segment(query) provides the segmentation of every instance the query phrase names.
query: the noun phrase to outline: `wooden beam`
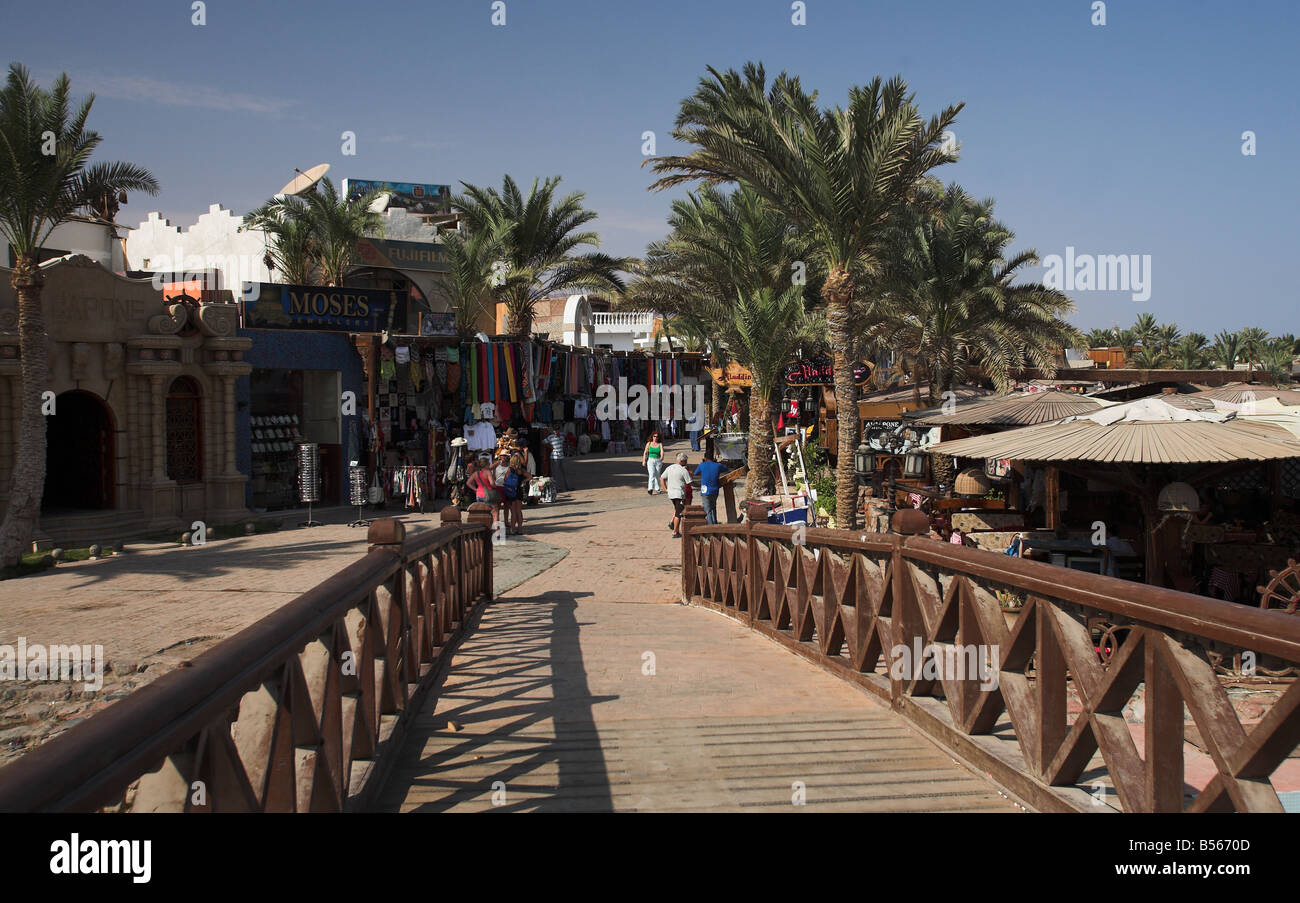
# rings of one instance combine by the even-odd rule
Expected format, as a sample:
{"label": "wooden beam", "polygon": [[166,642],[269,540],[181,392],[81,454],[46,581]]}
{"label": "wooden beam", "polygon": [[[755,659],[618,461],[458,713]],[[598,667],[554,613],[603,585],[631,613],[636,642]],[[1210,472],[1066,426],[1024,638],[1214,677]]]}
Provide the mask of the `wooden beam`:
{"label": "wooden beam", "polygon": [[1045,489],[1046,529],[1055,530],[1059,523],[1059,513],[1060,472],[1058,467],[1054,465],[1047,465],[1045,469]]}

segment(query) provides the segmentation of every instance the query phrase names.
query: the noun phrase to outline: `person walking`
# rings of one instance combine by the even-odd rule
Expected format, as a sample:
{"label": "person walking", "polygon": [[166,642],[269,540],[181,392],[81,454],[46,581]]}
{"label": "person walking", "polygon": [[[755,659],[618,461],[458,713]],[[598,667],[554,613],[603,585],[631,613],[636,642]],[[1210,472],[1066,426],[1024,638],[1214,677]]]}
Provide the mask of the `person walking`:
{"label": "person walking", "polygon": [[510,454],[501,451],[497,456],[492,472],[493,483],[498,490],[499,496],[497,519],[509,523],[509,501],[504,491],[505,483],[510,472]]}
{"label": "person walking", "polygon": [[663,460],[663,445],[660,439],[660,433],[656,430],[651,435],[643,451],[642,465],[647,468],[648,476],[648,494],[652,495],[660,489],[660,477]]}
{"label": "person walking", "polygon": [[502,496],[507,525],[510,533],[517,535],[523,533],[523,500],[530,478],[521,455],[516,453],[510,459],[502,479],[499,484]]}
{"label": "person walking", "polygon": [[706,452],[702,461],[695,469],[694,474],[701,477],[701,503],[705,513],[706,523],[711,524],[717,524],[717,502],[720,491],[720,477],[726,468],[721,464],[715,461],[712,453]]}
{"label": "person walking", "polygon": [[669,526],[675,538],[681,536],[680,528],[682,515],[687,499],[687,487],[692,483],[692,476],[687,468],[688,456],[686,452],[680,452],[676,457],[676,463],[666,468],[660,477],[660,481],[674,507],[674,514]]}
{"label": "person walking", "polygon": [[470,472],[466,480],[466,486],[475,492],[476,501],[490,505],[495,512],[500,503],[500,493],[493,479],[492,470],[488,465],[477,463],[472,459],[469,466]]}

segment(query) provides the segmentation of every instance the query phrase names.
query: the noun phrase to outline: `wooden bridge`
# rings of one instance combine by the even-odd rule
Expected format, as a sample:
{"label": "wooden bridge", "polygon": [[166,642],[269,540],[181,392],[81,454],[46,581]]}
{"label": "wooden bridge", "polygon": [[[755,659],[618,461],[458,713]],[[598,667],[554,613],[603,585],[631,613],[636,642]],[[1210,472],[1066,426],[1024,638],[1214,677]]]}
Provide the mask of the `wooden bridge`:
{"label": "wooden bridge", "polygon": [[[406,537],[395,520],[372,524],[369,554],[275,613],[0,771],[0,811],[116,809],[122,811],[784,810],[792,806],[859,811],[1046,810],[1085,811],[1281,811],[1270,777],[1300,742],[1300,691],[1292,683],[1258,724],[1243,725],[1218,675],[1246,650],[1274,669],[1300,664],[1300,621],[1289,616],[904,536],[744,525],[706,526],[695,515],[681,544],[680,604],[637,603],[594,562],[573,557],[500,599],[492,599],[493,546],[486,511],[461,524],[453,508],[443,527]],[[1184,739],[1194,730],[1212,765],[1212,777],[1196,781],[1189,771]],[[899,650],[928,650],[940,668],[899,667]],[[1141,694],[1141,723],[1125,704]]]}

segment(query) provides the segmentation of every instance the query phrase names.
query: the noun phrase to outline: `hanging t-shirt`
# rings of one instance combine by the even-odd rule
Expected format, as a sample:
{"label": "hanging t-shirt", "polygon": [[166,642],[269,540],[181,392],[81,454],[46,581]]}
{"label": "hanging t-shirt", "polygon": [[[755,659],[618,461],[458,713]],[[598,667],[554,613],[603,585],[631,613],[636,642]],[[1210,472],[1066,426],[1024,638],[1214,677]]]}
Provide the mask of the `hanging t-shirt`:
{"label": "hanging t-shirt", "polygon": [[474,451],[495,450],[497,440],[494,428],[490,422],[482,421],[471,424],[466,424],[463,430],[468,449]]}
{"label": "hanging t-shirt", "polygon": [[481,419],[488,420],[492,419],[496,413],[496,405],[491,402],[480,403]]}
{"label": "hanging t-shirt", "polygon": [[579,398],[574,403],[574,415],[575,419],[583,419],[587,418],[588,402],[587,398]]}
{"label": "hanging t-shirt", "polygon": [[410,350],[409,346],[397,346],[395,350],[395,359],[397,363],[402,364],[409,363],[410,357]]}

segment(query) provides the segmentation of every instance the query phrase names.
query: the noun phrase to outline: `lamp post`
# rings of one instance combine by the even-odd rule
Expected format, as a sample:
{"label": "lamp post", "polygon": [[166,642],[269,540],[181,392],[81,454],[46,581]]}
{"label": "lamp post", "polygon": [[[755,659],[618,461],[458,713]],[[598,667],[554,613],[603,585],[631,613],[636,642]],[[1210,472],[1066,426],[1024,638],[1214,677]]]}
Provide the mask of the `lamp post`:
{"label": "lamp post", "polygon": [[861,485],[867,485],[874,472],[874,454],[871,448],[864,442],[857,447],[854,457],[855,472]]}

